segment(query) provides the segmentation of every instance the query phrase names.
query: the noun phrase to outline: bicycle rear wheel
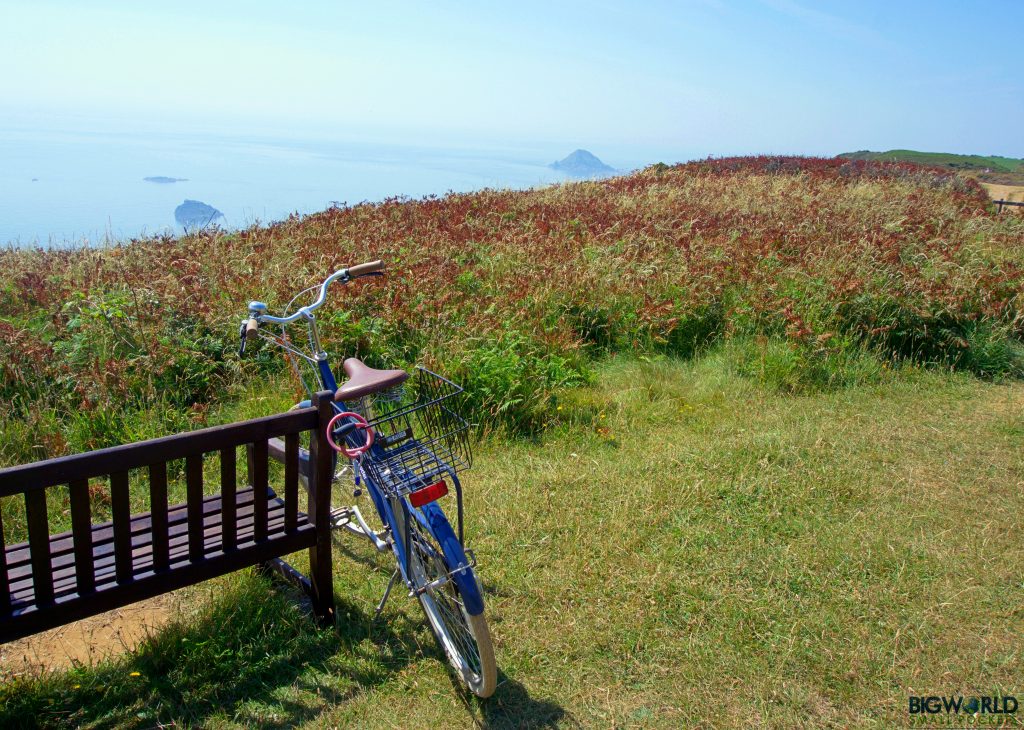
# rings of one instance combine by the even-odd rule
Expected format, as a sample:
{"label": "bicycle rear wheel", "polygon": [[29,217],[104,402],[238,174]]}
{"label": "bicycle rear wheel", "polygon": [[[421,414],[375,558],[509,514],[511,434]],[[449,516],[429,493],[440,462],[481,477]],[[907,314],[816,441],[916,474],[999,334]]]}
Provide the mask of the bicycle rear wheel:
{"label": "bicycle rear wheel", "polygon": [[430,529],[426,529],[414,516],[409,520],[409,572],[428,622],[451,665],[472,692],[483,699],[493,694],[496,684],[496,664],[489,630],[483,611],[482,597],[474,574],[449,524],[439,508],[428,505],[433,510],[424,510]]}

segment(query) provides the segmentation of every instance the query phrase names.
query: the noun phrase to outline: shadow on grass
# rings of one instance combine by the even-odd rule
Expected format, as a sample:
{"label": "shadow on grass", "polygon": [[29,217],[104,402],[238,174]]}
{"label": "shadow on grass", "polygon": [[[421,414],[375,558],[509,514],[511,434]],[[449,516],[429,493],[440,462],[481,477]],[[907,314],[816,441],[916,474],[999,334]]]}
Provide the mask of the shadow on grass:
{"label": "shadow on grass", "polygon": [[0,685],[0,727],[153,727],[162,724],[205,726],[214,717],[237,721],[245,726],[290,727],[319,715],[324,710],[384,682],[403,667],[425,655],[410,621],[377,622],[355,605],[339,601],[337,627],[321,628],[302,608],[294,593],[280,586],[272,588],[269,579],[247,571],[225,585],[224,591],[197,615],[174,622],[149,638],[136,652],[115,660]]}
{"label": "shadow on grass", "polygon": [[534,699],[522,684],[511,679],[498,668],[498,683],[494,694],[488,699],[480,700],[468,692],[466,687],[450,676],[454,689],[478,727],[497,730],[504,728],[536,728],[581,727],[577,721],[561,706],[553,702]]}
{"label": "shadow on grass", "polygon": [[[480,700],[470,693],[449,668],[448,676],[456,696],[460,698],[466,710],[477,726],[484,728],[534,728],[579,727],[579,723],[560,706],[552,702],[537,700],[531,697],[523,685],[509,678],[498,668],[498,685],[493,696],[485,700]],[[385,564],[376,553],[368,554],[354,550],[344,541],[334,540],[333,548],[341,555],[374,570],[379,570]],[[447,667],[448,661],[444,653],[434,640],[426,644],[415,645],[416,658],[433,657]],[[483,586],[485,595],[489,598],[505,595],[497,584],[484,581]],[[401,635],[416,631],[414,627],[409,627]]]}

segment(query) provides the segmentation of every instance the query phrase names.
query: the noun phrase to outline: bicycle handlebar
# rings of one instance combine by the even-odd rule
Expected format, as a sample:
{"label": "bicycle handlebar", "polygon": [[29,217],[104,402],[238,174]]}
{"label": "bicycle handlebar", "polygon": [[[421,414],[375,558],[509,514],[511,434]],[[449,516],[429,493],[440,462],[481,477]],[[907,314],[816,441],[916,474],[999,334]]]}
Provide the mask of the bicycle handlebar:
{"label": "bicycle handlebar", "polygon": [[293,314],[287,317],[276,317],[265,313],[265,306],[257,302],[253,302],[249,304],[250,318],[246,328],[246,336],[249,337],[255,334],[256,326],[261,322],[267,322],[281,324],[287,324],[295,321],[302,317],[310,315],[312,311],[318,308],[325,302],[328,288],[330,284],[339,279],[346,283],[352,279],[371,274],[383,272],[384,265],[381,259],[346,268],[340,269],[329,276],[321,285],[319,297],[312,303],[299,309]]}
{"label": "bicycle handlebar", "polygon": [[382,272],[384,268],[384,263],[380,260],[376,260],[365,263],[347,269],[349,278],[357,278],[369,274]]}

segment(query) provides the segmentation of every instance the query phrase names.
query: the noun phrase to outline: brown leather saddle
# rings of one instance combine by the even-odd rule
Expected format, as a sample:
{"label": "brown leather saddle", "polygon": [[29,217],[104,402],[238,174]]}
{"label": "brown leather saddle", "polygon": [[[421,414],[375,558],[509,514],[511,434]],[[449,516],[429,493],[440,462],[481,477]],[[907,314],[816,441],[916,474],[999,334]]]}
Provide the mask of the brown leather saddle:
{"label": "brown leather saddle", "polygon": [[335,401],[347,401],[361,398],[396,386],[404,382],[410,376],[406,371],[397,369],[387,370],[380,370],[369,367],[355,357],[344,360],[343,369],[349,379],[336,390]]}

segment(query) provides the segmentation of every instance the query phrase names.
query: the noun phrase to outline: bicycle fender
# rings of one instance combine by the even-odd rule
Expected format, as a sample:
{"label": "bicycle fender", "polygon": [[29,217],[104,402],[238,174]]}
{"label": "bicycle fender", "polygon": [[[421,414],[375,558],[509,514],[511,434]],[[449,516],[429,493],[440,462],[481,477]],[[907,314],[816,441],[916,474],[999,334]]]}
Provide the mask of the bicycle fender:
{"label": "bicycle fender", "polygon": [[[464,551],[441,508],[434,503],[427,503],[421,510],[434,537],[443,550],[446,560],[454,570],[468,564]],[[483,599],[471,568],[453,575],[453,577],[468,613],[473,616],[480,615],[484,609]]]}

